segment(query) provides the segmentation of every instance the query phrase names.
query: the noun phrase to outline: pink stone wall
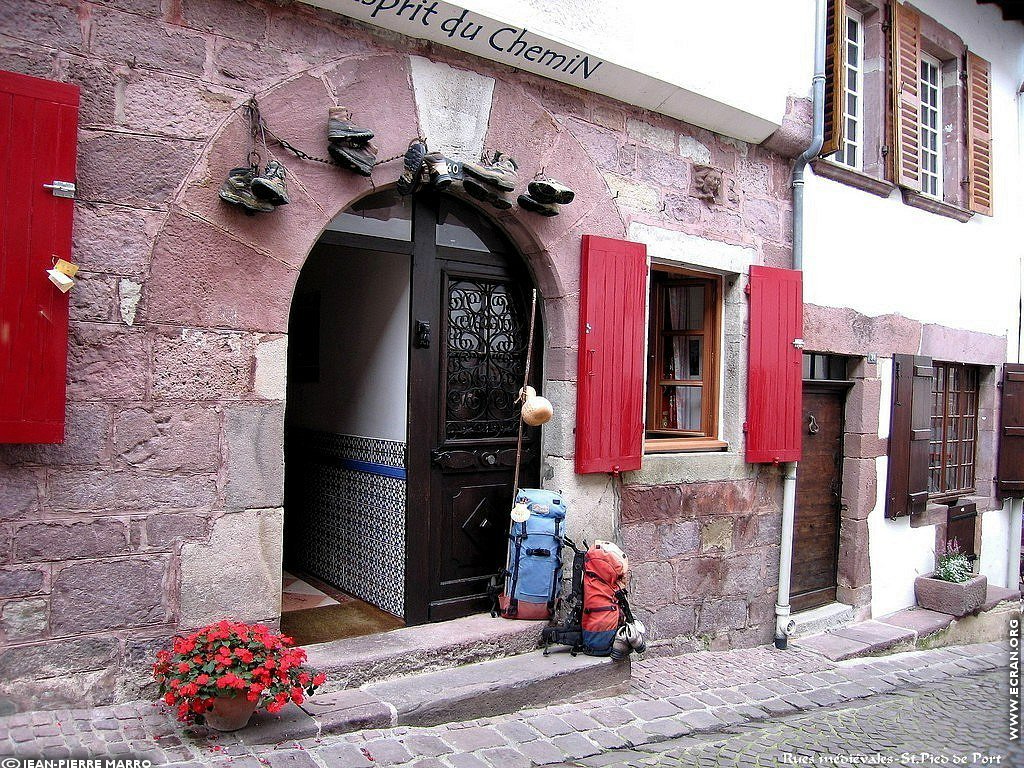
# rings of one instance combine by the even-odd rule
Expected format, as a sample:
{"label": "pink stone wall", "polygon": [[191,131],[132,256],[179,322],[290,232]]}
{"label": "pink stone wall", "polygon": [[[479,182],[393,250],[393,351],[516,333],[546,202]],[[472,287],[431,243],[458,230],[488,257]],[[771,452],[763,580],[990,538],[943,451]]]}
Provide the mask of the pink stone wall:
{"label": "pink stone wall", "polygon": [[[786,266],[790,244],[788,159],[666,118],[446,49],[385,35],[305,5],[253,0],[23,0],[0,5],[0,68],[78,84],[82,92],[74,250],[81,280],[71,295],[67,440],[61,446],[0,446],[0,696],[20,707],[102,702],[141,695],[152,648],[188,623],[182,612],[182,546],[209,541],[219,518],[245,509],[275,509],[283,504],[283,395],[261,385],[261,354],[285,336],[293,286],[308,251],[332,216],[374,188],[367,179],[285,155],[293,203],[265,216],[249,217],[216,199],[226,169],[241,164],[248,146],[240,107],[256,92],[271,126],[299,146],[322,154],[327,106],[343,102],[376,130],[381,158],[400,153],[418,129],[408,56],[415,53],[496,79],[487,146],[523,149],[521,178],[543,167],[575,186],[579,201],[552,220],[514,210],[496,217],[528,260],[545,303],[548,378],[574,381],[580,235],[623,237],[632,220],[753,247],[765,263]],[[625,488],[622,529],[637,564],[634,590],[661,637],[707,635],[715,646],[768,641],[778,522],[777,478],[769,472],[756,481]],[[724,173],[723,194],[710,204],[693,196],[693,165],[710,165]],[[794,152],[802,123],[798,118],[776,146]],[[376,186],[394,182],[400,163],[375,170]]]}

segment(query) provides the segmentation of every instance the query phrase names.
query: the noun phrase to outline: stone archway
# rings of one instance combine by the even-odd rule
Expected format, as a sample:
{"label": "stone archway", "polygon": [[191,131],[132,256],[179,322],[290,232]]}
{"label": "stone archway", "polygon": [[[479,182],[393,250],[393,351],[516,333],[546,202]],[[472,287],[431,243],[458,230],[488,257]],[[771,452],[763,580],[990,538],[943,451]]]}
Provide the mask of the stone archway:
{"label": "stone archway", "polygon": [[[327,165],[301,161],[273,146],[270,151],[286,164],[292,204],[253,217],[217,199],[217,189],[230,168],[244,163],[249,147],[247,125],[240,107],[223,126],[179,189],[154,246],[151,271],[138,312],[139,319],[154,328],[154,382],[188,379],[188,388],[165,387],[153,397],[214,401],[224,409],[227,460],[218,481],[220,513],[208,542],[183,545],[179,578],[179,624],[189,626],[228,614],[251,619],[274,619],[280,604],[281,509],[283,498],[283,440],[284,378],[290,301],[301,265],[333,215],[373,189],[370,180]],[[585,233],[623,238],[626,229],[602,175],[579,141],[508,75],[495,81],[482,144],[518,154],[522,184],[542,168],[575,188],[578,202],[556,218],[542,218],[516,208],[494,217],[525,258],[543,298],[548,367],[544,377],[551,382],[557,406],[570,415],[574,407],[575,356],[578,309],[580,236]],[[403,154],[409,140],[422,132],[408,55],[381,54],[355,57],[286,80],[260,96],[261,109],[274,132],[313,154],[324,151],[327,107],[342,103],[375,131],[379,159]],[[545,438],[545,451],[571,456],[571,427]],[[372,177],[377,186],[392,182],[401,170],[400,161],[379,166]]]}

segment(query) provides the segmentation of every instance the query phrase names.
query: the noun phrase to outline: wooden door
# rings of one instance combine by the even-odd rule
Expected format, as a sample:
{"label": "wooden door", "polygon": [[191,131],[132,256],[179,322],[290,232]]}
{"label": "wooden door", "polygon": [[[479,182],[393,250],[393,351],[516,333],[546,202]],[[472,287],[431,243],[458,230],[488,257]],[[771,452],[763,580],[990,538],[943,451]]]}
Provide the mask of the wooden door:
{"label": "wooden door", "polygon": [[843,445],[843,408],[846,389],[831,389],[805,382],[803,396],[803,456],[798,470],[790,597],[791,606],[794,611],[804,610],[833,602],[836,596],[836,584]]}
{"label": "wooden door", "polygon": [[[415,213],[410,378],[407,537],[406,622],[410,624],[449,619],[487,609],[486,589],[490,578],[504,566],[513,489],[519,410],[515,401],[523,382],[528,342],[530,279],[508,242],[474,210],[451,199],[420,196]],[[526,428],[521,487],[538,483],[538,430]],[[540,362],[535,352],[531,378],[536,387]]]}

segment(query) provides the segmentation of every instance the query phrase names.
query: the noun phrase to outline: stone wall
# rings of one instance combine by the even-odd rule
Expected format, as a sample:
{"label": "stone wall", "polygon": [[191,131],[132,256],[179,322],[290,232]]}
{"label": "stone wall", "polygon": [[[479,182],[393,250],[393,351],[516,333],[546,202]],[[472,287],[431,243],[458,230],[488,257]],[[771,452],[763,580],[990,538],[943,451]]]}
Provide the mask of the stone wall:
{"label": "stone wall", "polygon": [[[403,152],[410,137],[423,132],[413,80],[426,70],[477,73],[444,81],[494,81],[484,144],[518,152],[524,179],[543,166],[577,188],[577,203],[552,220],[514,210],[495,217],[528,260],[544,301],[546,387],[563,419],[545,434],[547,483],[564,490],[591,534],[615,535],[611,480],[572,474],[579,242],[584,232],[622,238],[632,225],[649,225],[745,247],[757,263],[789,264],[788,161],[781,155],[469,56],[370,29],[298,3],[230,0],[26,0],[0,5],[0,68],[78,84],[82,95],[73,257],[82,267],[71,301],[66,442],[59,446],[0,446],[0,702],[19,707],[104,702],[140,695],[154,647],[175,632],[223,615],[275,621],[279,610],[283,475],[283,424],[288,310],[298,270],[327,220],[374,187],[366,179],[285,155],[293,203],[265,216],[249,217],[217,201],[215,193],[227,169],[242,162],[248,149],[241,106],[256,92],[271,126],[298,145],[321,154],[327,106],[343,102],[376,129],[382,159]],[[754,482],[625,489],[622,528],[637,565],[638,604],[664,636],[711,636],[713,644],[749,644],[766,637],[772,575],[770,503],[778,481],[770,472]],[[718,198],[702,201],[694,185],[695,169],[710,167],[724,178]],[[797,150],[807,116],[787,126],[786,152]],[[399,172],[395,163],[374,171],[375,185],[391,184]],[[665,578],[669,571],[684,600],[668,600]],[[410,66],[410,55],[426,57],[437,67]],[[725,334],[739,344],[746,330],[733,326]]]}

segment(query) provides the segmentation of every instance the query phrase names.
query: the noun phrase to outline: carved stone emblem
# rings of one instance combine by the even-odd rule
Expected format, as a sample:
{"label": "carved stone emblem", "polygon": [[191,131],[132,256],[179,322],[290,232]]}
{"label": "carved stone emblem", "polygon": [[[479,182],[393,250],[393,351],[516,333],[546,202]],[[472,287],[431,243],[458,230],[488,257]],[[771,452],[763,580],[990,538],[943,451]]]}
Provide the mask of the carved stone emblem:
{"label": "carved stone emblem", "polygon": [[699,199],[712,203],[719,201],[723,181],[722,172],[718,169],[709,166],[695,165],[693,171],[693,179],[692,194]]}

